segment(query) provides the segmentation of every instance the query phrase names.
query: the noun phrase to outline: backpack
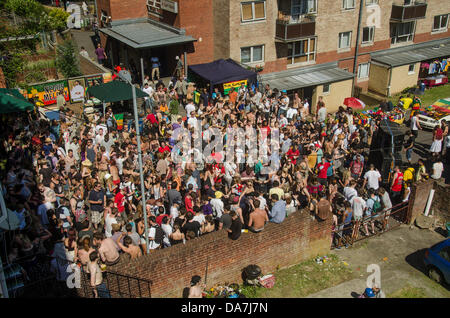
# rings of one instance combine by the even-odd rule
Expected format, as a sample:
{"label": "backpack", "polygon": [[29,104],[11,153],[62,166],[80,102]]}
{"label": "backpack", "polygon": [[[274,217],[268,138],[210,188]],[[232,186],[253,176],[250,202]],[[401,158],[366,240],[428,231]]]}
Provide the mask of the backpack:
{"label": "backpack", "polygon": [[381,205],[380,199],[378,197],[378,200],[374,200],[373,198],[370,199],[374,201],[374,203],[372,209],[372,213],[376,213],[375,214],[379,212],[380,211],[382,206]]}
{"label": "backpack", "polygon": [[155,237],[154,239],[155,243],[159,244],[160,246],[163,242],[164,236],[165,236],[164,232],[160,226],[154,226],[155,230]]}

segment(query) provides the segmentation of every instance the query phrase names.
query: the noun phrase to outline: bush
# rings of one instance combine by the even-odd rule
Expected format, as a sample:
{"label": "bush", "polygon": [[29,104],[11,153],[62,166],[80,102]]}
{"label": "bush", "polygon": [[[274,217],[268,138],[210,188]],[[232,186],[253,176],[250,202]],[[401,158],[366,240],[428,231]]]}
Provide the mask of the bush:
{"label": "bush", "polygon": [[57,54],[56,64],[58,69],[66,78],[71,77],[80,76],[82,74],[79,68],[78,61],[75,54],[75,48],[71,40],[67,40],[62,44],[57,46],[58,56]]}

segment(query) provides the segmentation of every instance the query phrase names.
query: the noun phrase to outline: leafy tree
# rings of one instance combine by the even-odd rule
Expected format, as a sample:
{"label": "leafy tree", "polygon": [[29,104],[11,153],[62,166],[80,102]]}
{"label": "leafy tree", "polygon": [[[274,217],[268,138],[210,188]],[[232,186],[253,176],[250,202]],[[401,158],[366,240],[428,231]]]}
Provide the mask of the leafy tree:
{"label": "leafy tree", "polygon": [[77,59],[75,53],[75,48],[71,40],[66,40],[62,45],[58,45],[57,49],[58,55],[56,61],[57,66],[59,70],[63,73],[64,77],[73,77],[77,76],[82,75],[79,68]]}

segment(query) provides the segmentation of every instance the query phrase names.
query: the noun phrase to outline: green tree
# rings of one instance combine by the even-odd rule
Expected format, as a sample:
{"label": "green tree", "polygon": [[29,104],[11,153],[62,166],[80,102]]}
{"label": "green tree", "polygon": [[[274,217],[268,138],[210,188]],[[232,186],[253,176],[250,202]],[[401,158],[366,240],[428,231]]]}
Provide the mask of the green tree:
{"label": "green tree", "polygon": [[56,63],[58,68],[65,77],[73,77],[78,76],[82,74],[79,68],[78,61],[75,54],[75,48],[71,40],[66,40],[65,42],[57,47],[57,56]]}

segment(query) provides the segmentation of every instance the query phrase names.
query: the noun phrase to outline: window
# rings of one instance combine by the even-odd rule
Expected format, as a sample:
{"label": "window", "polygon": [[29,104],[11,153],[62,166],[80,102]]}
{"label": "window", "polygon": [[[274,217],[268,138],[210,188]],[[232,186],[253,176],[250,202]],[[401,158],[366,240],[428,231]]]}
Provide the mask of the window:
{"label": "window", "polygon": [[355,0],[343,0],[343,8],[346,9],[354,9],[355,7]]}
{"label": "window", "polygon": [[252,2],[247,2],[241,3],[242,21],[245,22],[255,21],[259,20],[263,20],[266,18],[265,11],[265,1],[254,1]]}
{"label": "window", "polygon": [[408,74],[413,74],[415,71],[415,64],[411,64],[409,65]]}
{"label": "window", "polygon": [[369,77],[369,73],[370,63],[363,63],[359,65],[358,70],[358,78],[362,79],[367,78]]}
{"label": "window", "polygon": [[316,0],[292,0],[291,5],[291,12],[292,16],[308,14],[309,13],[316,13],[317,9]]}
{"label": "window", "polygon": [[316,38],[310,38],[303,40],[295,42],[288,43],[288,64],[292,64],[306,62],[315,61]]}
{"label": "window", "polygon": [[371,43],[374,41],[374,37],[375,27],[373,26],[369,27],[364,27],[363,30],[362,43]]}
{"label": "window", "polygon": [[351,32],[345,32],[339,33],[339,49],[350,48],[351,44],[351,33],[353,32],[349,31]]}
{"label": "window", "polygon": [[415,2],[413,0],[404,0],[404,5],[411,5]]}
{"label": "window", "polygon": [[327,94],[330,93],[330,84],[324,84],[323,87],[323,94]]}
{"label": "window", "polygon": [[445,15],[439,15],[434,17],[433,31],[445,30],[447,29],[448,21],[448,14],[443,14]]}
{"label": "window", "polygon": [[415,24],[414,20],[413,22],[397,23],[392,23],[391,26],[391,44],[401,43],[406,42],[412,41],[414,36]]}
{"label": "window", "polygon": [[368,6],[378,4],[378,0],[366,0],[366,6]]}
{"label": "window", "polygon": [[440,256],[448,262],[450,262],[450,247],[448,246],[444,247],[443,247],[439,253]]}
{"label": "window", "polygon": [[264,61],[264,47],[265,46],[261,45],[260,46],[256,46],[248,47],[241,48],[241,63],[247,63],[260,62]]}

